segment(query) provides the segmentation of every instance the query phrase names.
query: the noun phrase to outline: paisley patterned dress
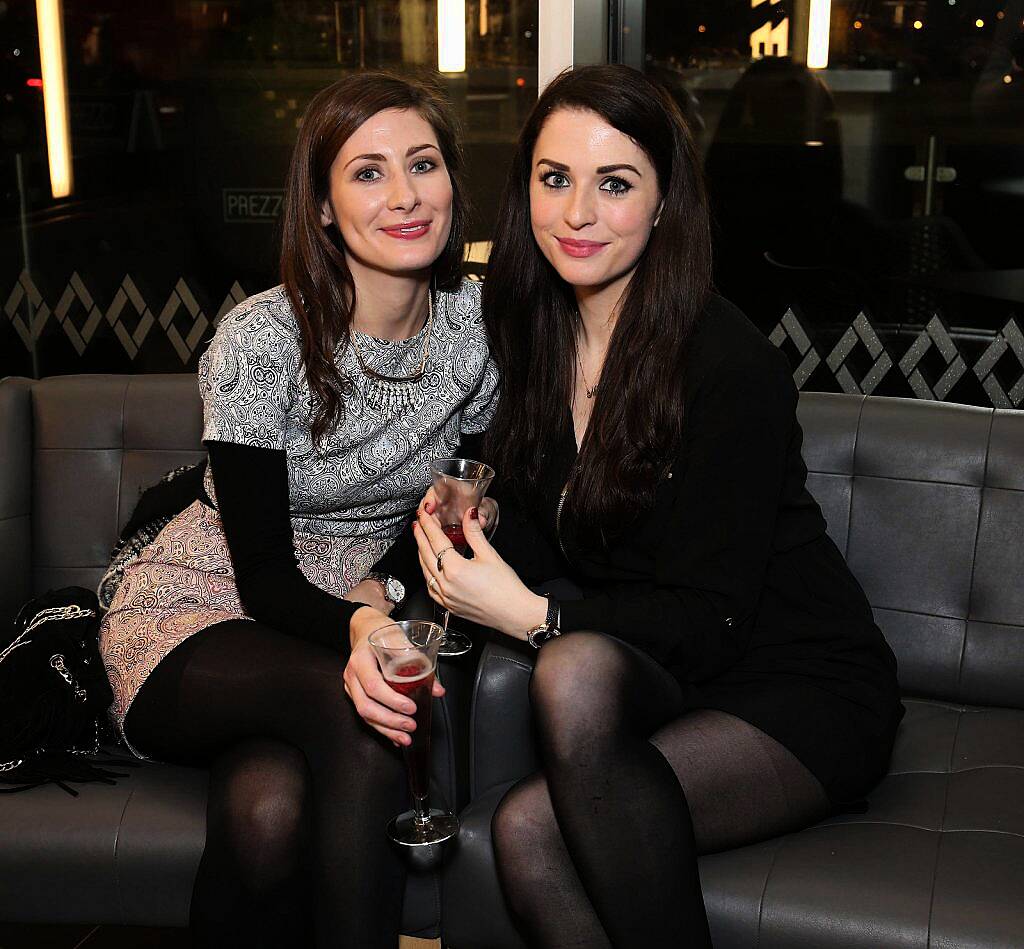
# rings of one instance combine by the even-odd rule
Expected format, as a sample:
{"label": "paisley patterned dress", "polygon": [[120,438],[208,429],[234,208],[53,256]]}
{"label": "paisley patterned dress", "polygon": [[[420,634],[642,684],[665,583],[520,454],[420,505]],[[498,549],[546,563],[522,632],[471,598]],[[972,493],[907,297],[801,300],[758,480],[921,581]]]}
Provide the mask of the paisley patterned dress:
{"label": "paisley patterned dress", "polygon": [[[199,386],[204,405],[204,438],[286,451],[291,518],[299,567],[312,583],[338,598],[360,581],[400,534],[430,482],[429,461],[453,454],[462,435],[485,431],[496,404],[498,373],[489,353],[481,315],[479,285],[466,280],[457,291],[436,293],[433,324],[408,340],[388,341],[353,332],[363,363],[388,377],[407,375],[418,369],[429,334],[428,354],[424,374],[412,383],[389,383],[363,373],[351,343],[338,353],[339,366],[350,383],[340,424],[315,446],[309,425],[311,399],[302,369],[297,324],[283,286],[246,299],[223,318],[199,366]],[[147,676],[173,648],[202,629],[225,620],[248,618],[240,602],[222,526],[216,508],[197,501],[171,521],[128,568],[100,628],[100,647],[115,697],[110,714],[123,733],[124,717]],[[208,471],[204,487],[216,505],[212,479]]]}

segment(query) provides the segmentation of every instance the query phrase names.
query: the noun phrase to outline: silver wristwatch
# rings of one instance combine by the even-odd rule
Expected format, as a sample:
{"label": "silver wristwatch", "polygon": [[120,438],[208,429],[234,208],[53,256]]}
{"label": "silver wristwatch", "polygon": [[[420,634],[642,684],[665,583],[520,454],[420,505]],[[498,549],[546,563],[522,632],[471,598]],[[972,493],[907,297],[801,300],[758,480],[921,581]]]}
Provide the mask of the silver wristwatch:
{"label": "silver wristwatch", "polygon": [[379,583],[383,586],[385,599],[392,603],[396,608],[400,607],[406,597],[406,590],[404,584],[396,578],[386,574],[372,572],[366,575],[365,579],[375,581]]}

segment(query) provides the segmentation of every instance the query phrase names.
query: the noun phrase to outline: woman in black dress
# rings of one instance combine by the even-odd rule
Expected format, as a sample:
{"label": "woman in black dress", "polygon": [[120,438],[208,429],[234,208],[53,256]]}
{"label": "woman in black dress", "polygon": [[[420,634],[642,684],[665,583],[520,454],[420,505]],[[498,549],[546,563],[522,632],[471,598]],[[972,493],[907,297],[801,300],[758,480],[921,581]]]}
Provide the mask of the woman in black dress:
{"label": "woman in black dress", "polygon": [[531,946],[645,947],[710,945],[696,856],[798,829],[858,800],[884,772],[901,715],[894,660],[806,485],[795,391],[786,360],[738,310],[710,290],[709,226],[698,158],[684,121],[670,98],[635,70],[601,65],[562,75],[542,94],[519,140],[484,291],[485,320],[502,377],[502,398],[481,452],[499,473],[504,522],[492,548],[469,513],[464,526],[475,558],[460,558],[444,538],[427,495],[415,528],[421,563],[434,599],[459,615],[540,647],[530,689],[543,769],[509,791],[494,817],[494,841],[503,890]]}

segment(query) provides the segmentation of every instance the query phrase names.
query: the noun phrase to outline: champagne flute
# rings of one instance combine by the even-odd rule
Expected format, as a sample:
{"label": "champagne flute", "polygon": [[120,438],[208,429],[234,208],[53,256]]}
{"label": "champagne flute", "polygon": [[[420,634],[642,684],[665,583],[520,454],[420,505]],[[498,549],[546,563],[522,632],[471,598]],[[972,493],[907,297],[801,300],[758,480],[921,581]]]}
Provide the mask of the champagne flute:
{"label": "champagne flute", "polygon": [[407,620],[385,626],[370,634],[368,641],[375,654],[383,675],[391,688],[412,700],[416,706],[414,717],[416,728],[411,734],[411,744],[403,748],[414,809],[394,817],[387,825],[387,833],[393,841],[404,846],[424,846],[442,842],[455,836],[459,829],[458,817],[438,809],[431,809],[429,803],[430,757],[430,738],[432,711],[432,689],[435,678],[437,651],[443,635],[442,629],[435,623],[423,620]]}
{"label": "champagne flute", "polygon": [[[494,468],[472,459],[443,458],[434,460],[431,465],[432,482],[437,502],[435,513],[441,523],[442,529],[458,555],[464,555],[468,548],[463,526],[463,517],[470,508],[479,506],[495,476]],[[473,643],[465,633],[449,627],[450,611],[442,608],[440,621],[444,634],[438,654],[444,657],[459,656],[469,651]]]}

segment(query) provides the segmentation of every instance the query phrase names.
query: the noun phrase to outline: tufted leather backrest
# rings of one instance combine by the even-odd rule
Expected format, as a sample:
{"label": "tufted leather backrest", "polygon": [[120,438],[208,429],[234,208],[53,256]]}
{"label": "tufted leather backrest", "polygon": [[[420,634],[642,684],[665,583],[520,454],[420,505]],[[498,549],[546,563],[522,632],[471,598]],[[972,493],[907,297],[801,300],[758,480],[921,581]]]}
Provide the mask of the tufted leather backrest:
{"label": "tufted leather backrest", "polygon": [[[824,509],[831,534],[864,587],[878,621],[899,660],[901,684],[905,693],[967,703],[1024,707],[1024,413],[912,400],[804,393],[799,404],[810,488]],[[84,376],[54,377],[37,382],[7,379],[0,388],[0,442],[5,452],[0,473],[0,534],[10,532],[8,578],[30,556],[15,543],[26,520],[29,493],[22,485],[31,460],[31,576],[35,591],[73,583],[94,588],[105,567],[110,549],[141,491],[171,468],[201,459],[201,407],[194,375]],[[30,456],[24,441],[34,438]]]}
{"label": "tufted leather backrest", "polygon": [[33,587],[38,591],[69,585],[95,588],[109,560],[110,551],[142,491],[170,469],[201,460],[202,411],[195,375],[81,375],[46,378],[31,386],[34,439],[32,454],[32,539]]}
{"label": "tufted leather backrest", "polygon": [[903,692],[964,703],[1024,707],[1024,412],[909,400],[825,394],[803,394],[798,411],[805,434],[804,456],[809,470],[808,485],[823,507],[831,534],[864,588],[876,617],[898,659]]}

